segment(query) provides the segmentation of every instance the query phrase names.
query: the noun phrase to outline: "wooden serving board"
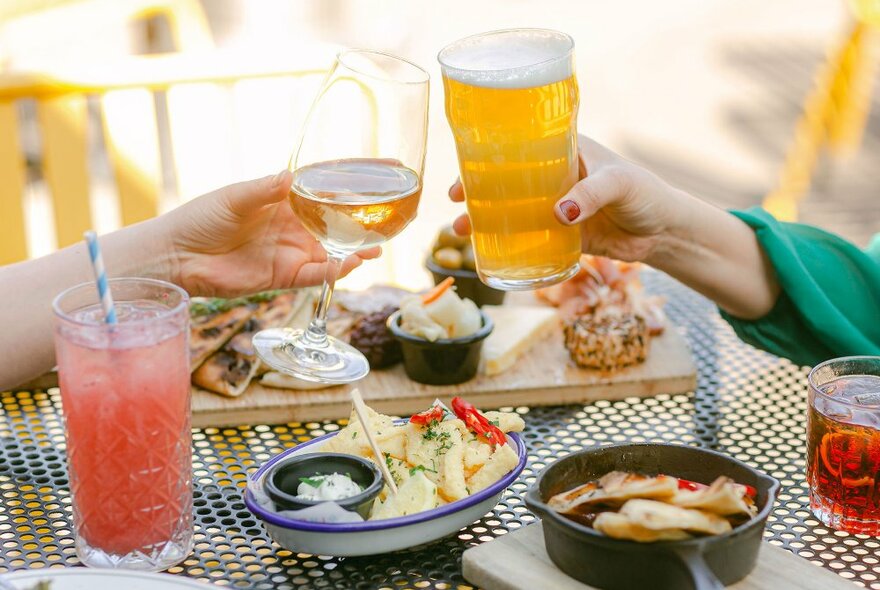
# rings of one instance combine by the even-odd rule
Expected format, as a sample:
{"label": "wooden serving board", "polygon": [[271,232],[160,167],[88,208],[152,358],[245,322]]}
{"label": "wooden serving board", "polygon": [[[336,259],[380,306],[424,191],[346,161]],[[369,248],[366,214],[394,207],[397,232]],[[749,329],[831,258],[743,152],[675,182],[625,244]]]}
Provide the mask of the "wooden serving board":
{"label": "wooden serving board", "polygon": [[[642,364],[611,373],[580,369],[573,365],[563,344],[561,331],[538,343],[509,370],[494,377],[479,376],[463,384],[452,386],[432,386],[415,383],[407,378],[401,364],[386,370],[376,370],[356,384],[368,405],[380,412],[396,415],[404,415],[423,410],[437,398],[447,401],[458,394],[480,408],[523,405],[553,405],[588,402],[600,399],[614,400],[632,396],[644,397],[667,393],[680,393],[695,389],[696,369],[687,343],[675,326],[669,325],[663,335],[653,339],[647,360]],[[196,388],[193,392],[193,425],[197,427],[337,419],[350,415],[349,385],[309,391],[274,389],[255,383],[239,398],[228,398]],[[522,305],[530,294],[512,294],[507,299]],[[304,310],[292,325],[304,325],[308,320],[308,310]]]}
{"label": "wooden serving board", "polygon": [[[463,555],[463,576],[471,583],[486,590],[533,590],[537,588],[551,588],[555,590],[595,590],[594,588],[571,578],[558,569],[552,562],[545,549],[542,525],[538,522],[488,542],[466,550]],[[851,582],[781,548],[765,542],[762,546],[756,568],[749,576],[728,588],[736,590],[849,590],[854,587]]]}

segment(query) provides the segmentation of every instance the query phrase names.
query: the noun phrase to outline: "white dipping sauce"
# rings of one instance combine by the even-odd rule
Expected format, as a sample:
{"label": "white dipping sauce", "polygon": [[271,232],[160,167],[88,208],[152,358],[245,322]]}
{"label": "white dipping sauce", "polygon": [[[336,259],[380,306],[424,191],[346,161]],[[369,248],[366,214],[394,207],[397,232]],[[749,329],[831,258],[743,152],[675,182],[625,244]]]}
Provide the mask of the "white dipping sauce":
{"label": "white dipping sauce", "polygon": [[332,501],[345,499],[360,494],[363,489],[347,475],[336,473],[312,476],[301,482],[297,490],[297,498],[301,500],[322,501]]}

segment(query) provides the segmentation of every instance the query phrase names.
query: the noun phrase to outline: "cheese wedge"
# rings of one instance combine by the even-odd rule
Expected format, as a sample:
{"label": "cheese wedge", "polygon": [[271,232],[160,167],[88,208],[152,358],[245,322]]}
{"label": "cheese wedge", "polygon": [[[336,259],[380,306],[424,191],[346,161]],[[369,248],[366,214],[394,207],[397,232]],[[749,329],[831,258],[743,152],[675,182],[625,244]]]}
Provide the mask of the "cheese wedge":
{"label": "cheese wedge", "polygon": [[559,319],[556,311],[552,308],[535,306],[485,306],[481,309],[486,312],[494,323],[494,329],[484,343],[482,351],[483,373],[488,376],[496,375],[508,369],[536,343],[546,338],[559,328]]}

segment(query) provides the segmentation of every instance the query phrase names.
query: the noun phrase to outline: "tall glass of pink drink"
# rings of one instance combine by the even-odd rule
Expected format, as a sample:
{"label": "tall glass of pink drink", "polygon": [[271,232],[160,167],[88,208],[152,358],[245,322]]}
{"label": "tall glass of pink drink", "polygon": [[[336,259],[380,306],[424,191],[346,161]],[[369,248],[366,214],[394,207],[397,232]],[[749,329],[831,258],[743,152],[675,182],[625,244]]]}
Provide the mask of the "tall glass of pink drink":
{"label": "tall glass of pink drink", "polygon": [[68,467],[72,494],[77,556],[88,566],[161,571],[183,560],[193,548],[189,352],[188,348],[188,297],[185,291],[166,282],[146,279],[118,279],[109,281],[119,323],[106,325],[94,284],[83,284],[61,293],[54,301],[56,354],[66,428]]}

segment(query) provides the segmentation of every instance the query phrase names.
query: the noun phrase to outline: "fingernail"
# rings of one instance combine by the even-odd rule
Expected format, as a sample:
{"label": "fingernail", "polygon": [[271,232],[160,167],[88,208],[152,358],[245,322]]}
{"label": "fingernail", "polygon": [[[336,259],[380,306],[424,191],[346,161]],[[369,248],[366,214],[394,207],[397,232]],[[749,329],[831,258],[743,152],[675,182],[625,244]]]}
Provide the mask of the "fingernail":
{"label": "fingernail", "polygon": [[286,168],[274,176],[272,180],[272,186],[275,187],[279,186],[283,180],[288,171]]}
{"label": "fingernail", "polygon": [[580,208],[577,203],[571,200],[565,200],[558,205],[559,209],[568,221],[573,222],[580,216],[581,212]]}

